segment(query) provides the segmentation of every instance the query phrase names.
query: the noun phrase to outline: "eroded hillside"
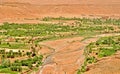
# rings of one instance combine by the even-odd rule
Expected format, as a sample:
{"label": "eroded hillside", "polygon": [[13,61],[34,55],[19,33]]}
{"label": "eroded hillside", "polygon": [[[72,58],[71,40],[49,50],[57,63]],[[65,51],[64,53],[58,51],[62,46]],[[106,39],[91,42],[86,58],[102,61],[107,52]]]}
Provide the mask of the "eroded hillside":
{"label": "eroded hillside", "polygon": [[34,20],[36,20],[35,18],[39,18],[47,16],[56,16],[54,17],[58,16],[75,17],[75,16],[77,17],[84,16],[88,17],[90,16],[92,17],[99,16],[97,17],[102,16],[110,16],[112,17],[119,16],[120,12],[119,10],[120,8],[120,1],[118,0],[110,0],[112,1],[106,0],[96,0],[92,1],[88,0],[83,1],[85,0],[78,1],[80,0],[63,0],[65,1],[59,0],[61,1],[55,0],[50,1],[48,0],[34,0],[36,1],[30,0],[1,0],[0,3],[0,20],[1,18],[0,22],[4,22],[9,21],[15,22],[15,21],[23,19],[21,20],[24,20],[26,18],[34,18]]}

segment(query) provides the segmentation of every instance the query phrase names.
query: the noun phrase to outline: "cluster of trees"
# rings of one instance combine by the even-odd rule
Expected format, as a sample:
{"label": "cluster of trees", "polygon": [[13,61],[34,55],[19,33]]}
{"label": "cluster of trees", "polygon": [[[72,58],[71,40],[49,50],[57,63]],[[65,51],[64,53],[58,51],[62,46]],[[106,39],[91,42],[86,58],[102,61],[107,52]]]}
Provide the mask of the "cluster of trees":
{"label": "cluster of trees", "polygon": [[17,52],[13,52],[13,50],[11,50],[7,52],[3,49],[1,50],[0,51],[1,57],[2,59],[6,58],[10,58],[21,57],[22,56],[22,52],[20,50]]}
{"label": "cluster of trees", "polygon": [[[99,24],[105,24],[113,22],[112,24],[118,23],[116,24],[119,24],[120,23],[120,19],[105,19],[97,18],[93,19],[85,18],[69,18],[61,17],[55,18],[49,17],[45,17],[44,20],[50,20],[48,19],[57,20],[73,20],[78,22],[80,23],[76,23],[74,24],[79,24],[79,26],[74,26],[76,27],[66,25],[52,24],[31,24],[33,25],[25,24],[20,24],[10,23],[12,24],[8,23],[4,23],[4,25],[0,26],[1,31],[2,30],[6,30],[6,32],[2,34],[0,33],[1,35],[16,36],[33,36],[31,37],[38,36],[44,36],[44,38],[38,38],[40,39],[36,40],[37,43],[37,41],[41,41],[50,39],[54,38],[57,34],[57,33],[72,32],[76,33],[78,35],[84,35],[88,34],[88,32],[92,34],[93,32],[96,33],[96,32],[99,33],[105,33],[109,32],[114,31],[114,28],[109,26],[105,26],[105,25],[103,26]],[[61,37],[61,38],[65,36],[60,36],[62,35],[58,36]],[[89,26],[91,25],[96,25],[94,26]],[[21,45],[19,46],[23,46],[25,45]],[[45,37],[48,36],[50,37]]]}
{"label": "cluster of trees", "polygon": [[46,17],[41,20],[45,21],[58,20],[75,20],[83,22],[93,22],[93,24],[109,24],[120,25],[120,19],[116,19],[108,18],[105,19],[101,18],[92,18],[94,19],[86,18],[75,18],[77,17],[72,18],[60,17],[62,16],[56,18],[52,17]]}
{"label": "cluster of trees", "polygon": [[[49,24],[37,24],[33,25],[25,24],[19,24],[11,23],[13,24],[6,23],[8,24],[5,24],[0,27],[2,31],[3,30],[5,30],[3,29],[7,30],[4,35],[4,32],[2,35],[18,36],[41,36],[50,35],[54,35],[56,31],[57,32],[66,32],[75,31],[76,33],[76,29],[77,30],[81,31],[81,29],[82,31],[81,26],[80,26],[79,27],[75,29],[74,27],[66,26],[65,25],[63,26],[64,25],[52,24],[47,25]],[[82,18],[80,19],[79,17],[79,22],[80,21],[84,23],[82,23],[83,24],[87,22],[93,22],[91,23],[95,24],[98,23],[96,24],[101,24],[101,22],[104,22],[100,19],[92,19]],[[86,30],[89,30],[87,29],[93,30],[91,29],[96,30],[101,30],[105,29],[100,27],[100,26],[96,27],[86,27],[85,31]],[[77,18],[72,18],[77,20],[78,20]],[[81,24],[81,23],[78,24],[82,25]],[[89,23],[88,25],[90,25]]]}
{"label": "cluster of trees", "polygon": [[10,42],[12,43],[8,42],[5,42],[5,40],[1,41],[0,42],[0,47],[3,48],[16,49],[24,48],[26,46],[25,43],[19,42]]}
{"label": "cluster of trees", "polygon": [[40,56],[36,56],[32,58],[26,60],[22,60],[21,62],[22,66],[28,66],[30,69],[34,66],[31,64],[36,64],[36,67],[40,67],[38,66],[42,65],[42,61],[43,57],[41,54]]}
{"label": "cluster of trees", "polygon": [[22,70],[22,66],[21,68],[22,64],[20,63],[19,62],[17,59],[15,62],[11,64],[10,68],[12,71],[16,71],[21,72]]}
{"label": "cluster of trees", "polygon": [[101,38],[95,42],[94,43],[90,43],[87,47],[87,51],[89,52],[87,52],[89,55],[93,53],[91,52],[95,53],[98,57],[104,57],[109,56],[113,54],[120,49],[120,45],[119,47],[120,42],[118,41],[119,37],[104,37],[102,38]]}
{"label": "cluster of trees", "polygon": [[108,45],[117,43],[111,38],[113,37],[105,37],[103,38],[102,38],[97,41],[96,40],[96,45],[108,44]]}
{"label": "cluster of trees", "polygon": [[[26,66],[30,69],[33,69],[33,67],[38,67],[43,64],[42,63],[43,56],[41,55],[37,56],[35,56],[31,58],[24,60],[17,60],[13,62],[15,63],[11,63],[10,60],[6,59],[2,59],[2,62],[0,66],[2,68],[10,68],[11,71],[16,71],[21,72],[22,70],[22,66]],[[33,66],[33,64],[34,64],[34,65]]]}
{"label": "cluster of trees", "polygon": [[20,66],[12,66],[10,67],[11,71],[16,71],[21,72],[22,71],[22,67]]}
{"label": "cluster of trees", "polygon": [[2,69],[3,68],[7,68],[11,66],[10,60],[6,59],[2,59],[1,64]]}
{"label": "cluster of trees", "polygon": [[100,48],[99,50],[98,57],[104,57],[109,56],[115,53],[117,51],[113,48]]}
{"label": "cluster of trees", "polygon": [[[2,35],[17,36],[21,37],[22,36],[41,36],[50,35],[54,33],[55,32],[64,32],[69,30],[71,28],[68,26],[61,26],[57,24],[48,24],[50,25],[46,24],[35,24],[31,25],[27,24],[20,24],[10,23],[12,24],[6,23],[8,24],[5,23],[4,25],[0,26],[1,31],[2,30],[6,30],[6,32],[2,33],[0,33]],[[57,29],[60,28],[62,29]]]}

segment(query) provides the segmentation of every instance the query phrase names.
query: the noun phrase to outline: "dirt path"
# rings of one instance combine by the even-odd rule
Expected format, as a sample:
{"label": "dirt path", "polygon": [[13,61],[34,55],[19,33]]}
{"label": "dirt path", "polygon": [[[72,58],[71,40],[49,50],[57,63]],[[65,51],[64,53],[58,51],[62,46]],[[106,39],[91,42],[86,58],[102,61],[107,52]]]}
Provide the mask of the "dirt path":
{"label": "dirt path", "polygon": [[38,74],[75,74],[77,70],[82,64],[84,61],[84,54],[83,56],[84,50],[82,49],[86,49],[85,48],[89,43],[97,41],[100,37],[109,36],[111,36],[120,35],[120,34],[116,33],[113,33],[109,34],[105,34],[97,35],[91,38],[86,39],[82,41],[80,40],[84,39],[79,37],[80,38],[78,38],[63,39],[52,41],[50,41],[42,43],[40,44],[44,44],[50,47],[55,49],[56,50],[52,53],[46,58],[40,71]]}

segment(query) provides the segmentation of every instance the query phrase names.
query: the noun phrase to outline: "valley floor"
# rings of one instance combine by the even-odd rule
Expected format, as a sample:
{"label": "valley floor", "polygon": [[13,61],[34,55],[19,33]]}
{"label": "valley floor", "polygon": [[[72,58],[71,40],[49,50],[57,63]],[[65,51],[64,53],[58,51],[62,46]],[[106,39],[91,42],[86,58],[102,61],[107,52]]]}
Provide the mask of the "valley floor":
{"label": "valley floor", "polygon": [[[83,40],[83,38],[82,37],[78,37],[65,39],[56,40],[52,41],[48,41],[40,43],[38,44],[42,45],[46,45],[45,46],[53,49],[56,50],[52,52],[44,61],[43,67],[41,69],[38,73],[39,74],[76,74],[78,69],[81,67],[84,62],[85,58],[84,54],[85,48],[89,43],[97,41],[98,39],[105,36],[105,37],[108,36],[116,36],[120,35],[119,33],[114,33],[110,34],[103,34],[94,36],[91,38],[90,38]],[[120,58],[119,54],[116,53],[116,55],[112,57],[107,57],[100,60],[95,64],[91,64],[93,65],[87,66],[91,69],[88,71],[84,73],[87,74],[107,74],[105,73],[110,74],[116,74],[120,73],[119,70],[120,69],[119,64],[119,60],[120,62],[119,58]],[[113,68],[115,69],[112,69]],[[115,71],[117,72],[114,72]]]}

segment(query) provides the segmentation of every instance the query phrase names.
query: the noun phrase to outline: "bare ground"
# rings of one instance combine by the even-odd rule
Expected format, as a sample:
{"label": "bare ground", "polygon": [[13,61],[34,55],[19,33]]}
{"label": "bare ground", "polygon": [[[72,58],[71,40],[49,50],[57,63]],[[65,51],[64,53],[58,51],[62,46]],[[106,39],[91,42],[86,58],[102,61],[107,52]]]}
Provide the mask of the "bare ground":
{"label": "bare ground", "polygon": [[81,43],[80,40],[84,38],[81,37],[76,37],[76,38],[60,39],[61,40],[50,41],[41,43],[39,44],[45,45],[54,49],[56,50],[48,56],[44,62],[42,69],[40,72],[40,74],[66,74],[64,73],[72,74],[76,72],[76,71],[82,63],[84,59],[84,56],[82,55],[83,53],[82,46],[85,45]]}
{"label": "bare ground", "polygon": [[[38,22],[39,24],[39,20],[36,20],[36,18],[40,18],[48,16],[57,17],[61,16],[68,17],[82,17],[80,16],[85,17],[106,17],[104,16],[113,17],[120,17],[120,1],[118,0],[110,0],[112,1],[106,0],[92,0],[94,1],[86,0],[85,1],[83,0],[52,0],[53,1],[45,0],[33,0],[35,1],[31,0],[0,0],[0,20],[1,24],[3,22],[16,22],[20,23],[23,22],[27,23],[25,22],[33,23]],[[26,20],[26,18],[29,19],[35,19],[33,20]],[[21,20],[25,20],[26,21],[21,21]]]}
{"label": "bare ground", "polygon": [[89,70],[90,71],[85,72],[85,74],[120,74],[120,52],[118,52],[114,55],[109,57],[103,58],[100,60],[95,64],[90,65],[88,66]]}
{"label": "bare ground", "polygon": [[[114,35],[115,36],[115,35],[120,35],[120,34],[116,33],[115,34],[102,34],[102,35],[98,35],[93,37],[93,38],[88,38],[88,39],[81,41],[83,38],[82,37],[68,38],[67,39],[54,40],[54,41],[46,41],[46,42],[41,42],[39,44],[41,44],[41,45],[46,45],[47,47],[53,48],[55,51],[50,54],[49,54],[49,56],[44,60],[44,63],[41,69],[40,70],[37,74],[76,74],[76,72],[80,67],[83,64],[84,61],[84,56],[83,53],[84,53],[84,50],[85,48],[89,43],[94,42],[99,39],[100,37],[104,37],[104,36],[113,36]],[[90,70],[88,72],[86,72],[86,74],[91,74],[92,73],[92,74],[96,74],[97,72],[98,74],[103,74],[102,70],[103,71],[106,72],[106,73],[104,73],[105,74],[107,73],[107,74],[110,74],[110,72],[104,71],[104,69],[101,69],[101,66],[100,66],[100,68],[99,68],[99,65],[102,65],[102,67],[104,67],[107,68],[108,71],[111,70],[111,73],[112,71],[117,71],[119,73],[118,68],[119,68],[119,62],[117,62],[117,60],[114,60],[113,62],[110,62],[113,59],[109,60],[109,64],[106,64],[104,62],[106,62],[106,60],[105,61],[103,60],[103,62],[102,61],[100,63],[98,62],[98,65],[96,66],[96,65],[92,65],[92,66],[90,66]],[[114,66],[114,63],[116,63],[116,62],[118,63],[118,66],[116,64],[117,68],[114,69],[114,70],[108,69],[109,67],[116,67]],[[94,67],[96,70],[95,70],[95,73],[94,73]],[[104,65],[101,64],[104,63]],[[109,66],[111,64],[111,66]],[[108,63],[108,60],[107,63]],[[101,72],[99,73],[99,72]],[[114,61],[115,61],[115,62]],[[98,66],[98,67],[97,66]],[[99,68],[99,69],[98,68]],[[112,74],[112,73],[111,74]]]}

